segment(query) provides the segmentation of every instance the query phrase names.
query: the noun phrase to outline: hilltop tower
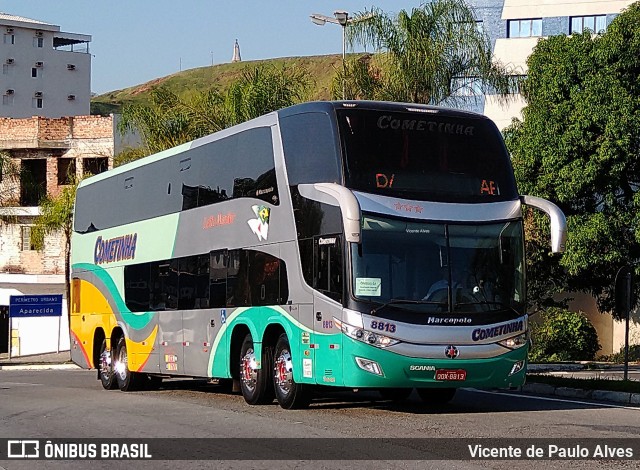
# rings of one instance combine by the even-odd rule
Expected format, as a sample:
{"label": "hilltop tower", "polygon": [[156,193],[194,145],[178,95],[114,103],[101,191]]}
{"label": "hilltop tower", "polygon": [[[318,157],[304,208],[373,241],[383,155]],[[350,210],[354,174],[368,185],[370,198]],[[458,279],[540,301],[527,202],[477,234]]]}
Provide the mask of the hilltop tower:
{"label": "hilltop tower", "polygon": [[232,60],[232,62],[240,62],[241,60],[240,49],[237,38],[235,41],[235,42]]}

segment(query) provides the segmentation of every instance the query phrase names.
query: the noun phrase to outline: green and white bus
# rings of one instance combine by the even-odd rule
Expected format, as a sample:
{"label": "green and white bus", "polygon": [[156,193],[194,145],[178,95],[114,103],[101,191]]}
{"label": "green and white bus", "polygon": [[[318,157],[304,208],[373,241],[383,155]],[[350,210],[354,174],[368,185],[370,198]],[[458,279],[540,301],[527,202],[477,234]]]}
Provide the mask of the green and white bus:
{"label": "green and white bus", "polygon": [[292,106],[84,180],[77,190],[72,241],[71,335],[73,361],[86,368],[96,368],[103,387],[127,390],[159,383],[164,376],[229,379],[251,405],[277,401],[284,409],[308,406],[312,391],[323,386],[379,390],[384,398],[404,399],[414,388],[426,403],[448,402],[459,387],[513,387],[524,383],[528,345],[528,319],[525,309],[525,270],[522,204],[533,205],[550,215],[552,251],[563,251],[567,223],[559,208],[546,200],[518,195],[509,156],[499,132],[491,120],[478,114],[421,105],[358,101],[308,103]]}

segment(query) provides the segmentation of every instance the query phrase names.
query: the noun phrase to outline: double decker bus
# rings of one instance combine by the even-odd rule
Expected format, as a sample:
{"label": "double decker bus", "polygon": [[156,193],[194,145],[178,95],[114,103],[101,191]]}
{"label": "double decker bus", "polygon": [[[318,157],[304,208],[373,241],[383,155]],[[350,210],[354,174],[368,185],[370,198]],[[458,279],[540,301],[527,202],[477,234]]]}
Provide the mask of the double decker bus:
{"label": "double decker bus", "polygon": [[71,349],[73,361],[84,368],[95,368],[104,389],[128,390],[157,385],[165,377],[197,377],[228,380],[250,405],[277,401],[284,409],[306,407],[318,386],[377,389],[386,399],[405,399],[414,389],[426,403],[450,401],[458,387],[505,388],[521,385],[525,378],[528,344],[528,319],[526,311],[523,204],[534,206],[550,215],[552,251],[563,251],[566,229],[564,215],[552,202],[518,194],[509,157],[498,129],[487,117],[472,113],[414,104],[347,101],[306,103],[281,110],[81,181],[77,191],[71,249]]}

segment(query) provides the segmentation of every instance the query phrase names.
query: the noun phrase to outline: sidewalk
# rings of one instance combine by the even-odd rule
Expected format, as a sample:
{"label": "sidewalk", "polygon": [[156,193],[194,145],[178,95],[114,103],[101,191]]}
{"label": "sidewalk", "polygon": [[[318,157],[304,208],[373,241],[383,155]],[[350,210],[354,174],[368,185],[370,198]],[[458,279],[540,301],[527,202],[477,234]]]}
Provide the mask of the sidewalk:
{"label": "sidewalk", "polygon": [[[537,364],[529,364],[527,372],[535,374],[548,375],[567,378],[620,380],[624,379],[624,365],[618,364],[591,362],[579,362],[575,363]],[[640,393],[634,393],[604,390],[582,389],[566,387],[558,387],[542,383],[530,382],[521,387],[521,391],[537,395],[548,395],[571,399],[586,399],[616,403],[626,405],[640,405]],[[628,369],[628,379],[635,381],[640,380],[640,363],[630,363]]]}
{"label": "sidewalk", "polygon": [[27,370],[50,369],[66,369],[77,368],[77,366],[71,362],[70,351],[62,351],[36,355],[13,357],[9,358],[7,353],[0,354],[0,370]]}

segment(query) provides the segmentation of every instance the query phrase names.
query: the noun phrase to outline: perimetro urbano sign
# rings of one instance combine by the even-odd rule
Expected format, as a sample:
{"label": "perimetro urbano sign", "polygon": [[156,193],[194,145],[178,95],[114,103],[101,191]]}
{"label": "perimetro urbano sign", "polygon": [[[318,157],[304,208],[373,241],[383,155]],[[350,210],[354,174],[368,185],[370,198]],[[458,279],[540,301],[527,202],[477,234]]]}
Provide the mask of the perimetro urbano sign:
{"label": "perimetro urbano sign", "polygon": [[52,316],[62,316],[62,295],[22,295],[20,296],[10,296],[10,306],[9,313],[10,317],[29,317]]}

